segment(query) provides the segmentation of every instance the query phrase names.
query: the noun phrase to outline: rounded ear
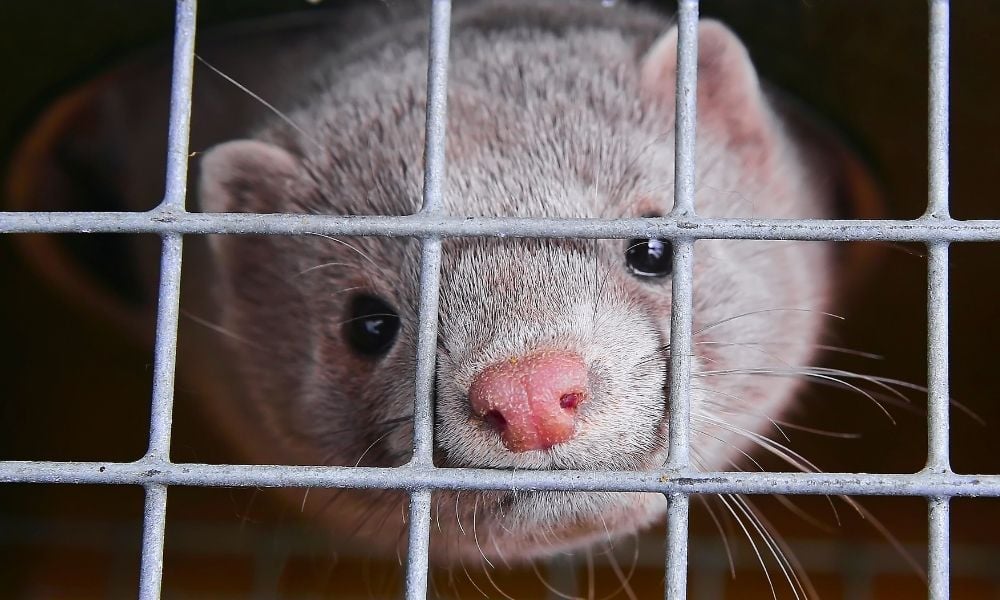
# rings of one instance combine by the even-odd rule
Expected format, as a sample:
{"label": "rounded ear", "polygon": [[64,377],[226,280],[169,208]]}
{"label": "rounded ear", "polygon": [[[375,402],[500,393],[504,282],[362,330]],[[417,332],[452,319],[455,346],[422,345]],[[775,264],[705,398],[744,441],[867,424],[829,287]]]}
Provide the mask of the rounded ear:
{"label": "rounded ear", "polygon": [[[198,208],[205,212],[250,213],[287,213],[303,212],[296,191],[301,171],[300,160],[279,146],[251,139],[242,139],[215,145],[201,157],[198,181]],[[295,261],[292,238],[270,235],[209,235],[206,240],[212,253],[211,261],[215,270],[215,284],[224,296],[229,296],[228,303],[244,296],[248,281],[271,282],[267,274],[290,269],[287,263]],[[289,302],[287,296],[291,291],[283,286],[276,289],[267,283],[252,287],[255,300],[269,298],[277,305]]]}
{"label": "rounded ear", "polygon": [[289,208],[289,195],[294,193],[294,184],[300,172],[299,160],[284,149],[274,145],[254,140],[245,139],[223,143],[209,149],[201,158],[198,188],[198,207],[205,212],[239,212],[268,213],[287,212]]}
{"label": "rounded ear", "polygon": [[[718,21],[708,19],[700,21],[698,27],[697,121],[699,126],[712,130],[716,136],[723,136],[734,149],[754,148],[767,138],[774,125],[755,70],[745,47],[730,29]],[[643,96],[672,115],[676,105],[677,48],[678,32],[674,25],[652,45],[643,58],[640,67],[640,83]]]}

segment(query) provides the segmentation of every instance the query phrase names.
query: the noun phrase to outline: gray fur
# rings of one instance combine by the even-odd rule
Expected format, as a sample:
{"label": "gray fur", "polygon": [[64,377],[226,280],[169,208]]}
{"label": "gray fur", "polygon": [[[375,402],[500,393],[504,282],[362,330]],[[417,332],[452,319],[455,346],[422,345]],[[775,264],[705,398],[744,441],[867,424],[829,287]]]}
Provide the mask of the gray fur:
{"label": "gray fur", "polygon": [[[441,465],[501,468],[655,469],[666,459],[666,382],[671,282],[638,280],[624,268],[625,241],[517,240],[447,240],[444,246],[435,438]],[[668,213],[673,203],[672,25],[660,15],[625,6],[605,9],[596,2],[510,1],[456,8],[451,54],[445,210],[462,216],[618,217]],[[231,345],[245,393],[220,401],[253,412],[239,438],[277,451],[290,462],[402,465],[409,455],[410,425],[398,422],[412,411],[418,260],[418,244],[406,240],[301,238],[220,236],[213,240],[223,327],[244,342]],[[288,114],[309,136],[274,118],[251,135],[255,140],[220,145],[203,157],[200,193],[204,210],[349,214],[407,214],[417,210],[421,194],[426,58],[424,25],[418,19],[387,26],[380,35],[307,69],[303,83],[286,90],[295,107]],[[711,372],[808,364],[821,331],[833,261],[826,243],[703,241],[696,244],[694,304],[695,358],[693,455],[703,469],[725,469],[750,443],[728,427],[763,433],[794,399],[796,381]],[[764,98],[743,47],[720,25],[702,25],[696,208],[700,214],[719,217],[816,217],[829,215],[831,199],[823,175],[810,166]],[[436,498],[435,554],[448,559],[483,556],[526,559],[642,528],[662,516],[664,502],[656,495],[596,493],[440,494]],[[582,409],[575,439],[549,450],[512,454],[468,410],[466,394],[474,374],[495,361],[552,348],[577,351],[591,368],[591,399]],[[397,309],[403,324],[399,340],[386,357],[375,360],[354,357],[342,339],[341,326],[352,287],[379,295]],[[401,537],[397,493],[372,498],[345,492],[329,506],[311,500],[336,531],[357,530],[372,543],[392,547]],[[362,521],[381,511],[389,518]]]}

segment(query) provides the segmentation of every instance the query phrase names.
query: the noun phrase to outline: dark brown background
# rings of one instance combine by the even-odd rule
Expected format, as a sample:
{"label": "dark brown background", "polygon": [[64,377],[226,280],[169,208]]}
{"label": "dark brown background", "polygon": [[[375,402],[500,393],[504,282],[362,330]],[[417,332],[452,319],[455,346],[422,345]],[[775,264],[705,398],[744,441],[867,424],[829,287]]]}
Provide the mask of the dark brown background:
{"label": "dark brown background", "polygon": [[[920,215],[926,202],[926,6],[913,0],[704,1],[702,11],[726,20],[747,43],[763,77],[803,99],[850,136],[885,184],[888,217],[911,218]],[[73,300],[53,293],[17,259],[8,240],[0,238],[0,459],[133,460],[144,454],[152,354],[81,311]],[[294,512],[253,491],[172,489],[164,585],[166,597],[246,596],[258,589],[278,589],[284,598],[325,591],[333,597],[379,597],[380,590],[398,589],[399,565],[347,557],[295,520]],[[0,498],[0,596],[18,598],[133,597],[137,580],[141,492],[131,488],[2,486]],[[59,0],[45,3],[6,1],[0,8],[0,65],[5,80],[0,100],[0,160],[46,102],[128,50],[169,36],[173,13],[169,2]],[[952,249],[951,378],[954,398],[978,413],[985,426],[953,410],[953,467],[961,473],[1000,473],[1000,409],[993,375],[1000,323],[996,316],[1000,246],[962,243]],[[995,189],[1000,166],[1000,117],[996,108],[1000,83],[1000,4],[987,0],[964,0],[953,7],[952,92],[952,213],[959,218],[1000,218]],[[870,583],[871,598],[923,597],[922,583],[885,544],[877,530],[838,501],[839,526],[824,499],[803,498],[795,501],[831,530],[817,529],[774,501],[760,500],[764,512],[807,562],[817,561],[814,579],[824,598],[855,597]],[[891,249],[862,300],[845,309],[848,319],[836,327],[837,344],[885,356],[880,362],[830,357],[829,364],[922,384],[925,380],[925,261],[916,247]],[[922,395],[910,392],[914,410],[894,408],[895,425],[862,398],[817,388],[806,395],[796,421],[815,428],[861,433],[856,441],[790,432],[791,445],[828,471],[911,472],[922,468],[926,450]],[[954,596],[965,598],[1000,597],[1000,507],[996,501],[968,499],[953,503]],[[711,598],[725,585],[731,597],[770,597],[767,583],[748,548],[741,548],[738,578],[728,583],[705,565],[726,560],[711,522],[699,509],[694,526],[692,591]],[[173,458],[177,460],[234,460],[199,417],[195,400],[179,386]],[[865,498],[861,503],[923,562],[927,508],[921,499]],[[305,1],[203,1],[200,12],[204,25],[309,6]],[[501,588],[515,597],[543,597],[544,591],[531,570],[496,576]],[[662,568],[640,568],[631,582],[639,598],[656,597],[662,588]],[[443,594],[480,597],[459,570],[453,591],[444,572],[433,576]],[[870,562],[879,574],[871,583],[846,577],[851,562]],[[618,586],[612,570],[597,567],[597,598]],[[474,578],[492,597],[501,597],[480,574]],[[790,597],[787,586],[778,583],[778,597]]]}

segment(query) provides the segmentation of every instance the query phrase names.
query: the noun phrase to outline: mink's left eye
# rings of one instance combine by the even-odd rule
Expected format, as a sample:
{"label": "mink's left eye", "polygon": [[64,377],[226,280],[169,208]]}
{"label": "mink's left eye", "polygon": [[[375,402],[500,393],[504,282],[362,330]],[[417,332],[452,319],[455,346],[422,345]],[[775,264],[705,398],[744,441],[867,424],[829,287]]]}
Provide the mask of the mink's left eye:
{"label": "mink's left eye", "polygon": [[625,252],[626,265],[630,272],[637,277],[648,278],[661,278],[669,275],[672,270],[672,248],[669,241],[657,239],[634,239],[628,241]]}
{"label": "mink's left eye", "polygon": [[348,319],[343,326],[345,337],[353,350],[360,355],[375,358],[388,352],[396,338],[400,325],[400,320],[396,311],[383,300],[376,296],[361,294],[352,299],[348,312]]}

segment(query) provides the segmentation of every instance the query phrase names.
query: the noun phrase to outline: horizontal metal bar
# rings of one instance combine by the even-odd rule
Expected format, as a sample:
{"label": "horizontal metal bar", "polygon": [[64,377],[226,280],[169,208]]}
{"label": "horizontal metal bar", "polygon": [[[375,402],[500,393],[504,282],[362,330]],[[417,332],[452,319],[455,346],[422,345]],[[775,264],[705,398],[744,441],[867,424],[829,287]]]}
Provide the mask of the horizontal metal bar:
{"label": "horizontal metal bar", "polygon": [[508,470],[411,466],[392,468],[271,465],[214,465],[194,463],[162,463],[141,460],[131,463],[20,461],[0,461],[0,483],[41,483],[143,485],[150,483],[210,487],[296,487],[385,489],[512,490],[605,491],[669,493],[824,494],[870,495],[883,496],[1000,497],[1000,475],[971,475],[948,473],[880,474],[839,473],[755,473],[731,472],[686,473],[678,477],[666,471],[636,472],[632,471]]}
{"label": "horizontal metal bar", "polygon": [[352,216],[273,214],[264,215],[235,213],[216,214],[153,210],[149,212],[0,212],[0,233],[112,233],[265,234],[296,235],[314,233],[333,235],[407,237],[555,237],[598,238],[727,239],[919,242],[1000,242],[1000,220],[917,219],[913,220],[810,220],[679,218],[579,219],[429,216]]}

